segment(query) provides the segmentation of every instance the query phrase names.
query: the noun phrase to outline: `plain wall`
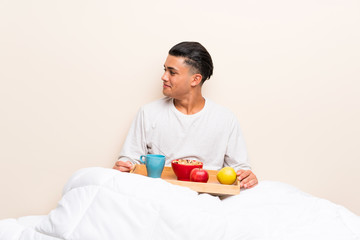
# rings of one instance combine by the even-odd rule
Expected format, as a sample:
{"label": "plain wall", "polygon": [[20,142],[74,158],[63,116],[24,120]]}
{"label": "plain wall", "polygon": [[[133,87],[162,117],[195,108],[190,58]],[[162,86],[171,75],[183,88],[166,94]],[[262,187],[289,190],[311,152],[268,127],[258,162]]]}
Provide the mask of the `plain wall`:
{"label": "plain wall", "polygon": [[205,96],[231,109],[238,116],[245,138],[253,170],[260,180],[272,180],[288,183],[306,192],[342,205],[360,216],[360,69],[360,2],[353,0],[315,0],[293,1],[284,0],[212,1],[175,0],[171,1],[95,1],[1,0],[0,5],[0,186],[0,219],[28,215],[48,214],[60,200],[63,186],[74,172],[85,167],[112,167],[120,151],[131,122],[140,106],[161,97],[163,65],[169,49],[177,43],[186,40],[201,42],[211,53],[215,66],[214,75],[203,87]]}

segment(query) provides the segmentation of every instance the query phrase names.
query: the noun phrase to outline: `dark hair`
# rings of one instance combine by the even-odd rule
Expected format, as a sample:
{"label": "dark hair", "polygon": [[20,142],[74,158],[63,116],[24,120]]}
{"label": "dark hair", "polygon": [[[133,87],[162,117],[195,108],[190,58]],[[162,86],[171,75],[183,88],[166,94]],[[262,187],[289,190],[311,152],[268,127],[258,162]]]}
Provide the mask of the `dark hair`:
{"label": "dark hair", "polygon": [[209,53],[200,43],[196,42],[182,42],[172,47],[169,51],[169,55],[180,57],[185,57],[185,63],[190,66],[198,73],[202,74],[202,84],[205,80],[210,79],[213,72],[213,64],[212,59]]}

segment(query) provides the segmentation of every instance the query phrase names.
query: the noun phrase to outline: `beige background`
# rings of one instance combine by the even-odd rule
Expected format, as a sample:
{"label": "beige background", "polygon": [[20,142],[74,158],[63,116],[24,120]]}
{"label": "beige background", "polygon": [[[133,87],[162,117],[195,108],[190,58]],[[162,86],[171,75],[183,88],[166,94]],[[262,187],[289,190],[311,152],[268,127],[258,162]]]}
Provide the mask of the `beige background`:
{"label": "beige background", "polygon": [[184,39],[202,42],[213,56],[215,71],[213,78],[204,85],[204,94],[209,98],[228,107],[237,114],[243,130],[253,168],[260,180],[274,180],[288,183],[316,196],[328,199],[344,206],[360,216],[360,143],[360,2],[353,0],[316,0],[294,1],[283,0],[213,1],[174,0],[152,1],[96,1],[0,0],[0,7],[0,170],[0,219],[28,215],[47,214],[57,203],[61,196],[62,188],[71,175],[80,168],[94,166],[111,167],[116,159],[135,113],[141,105],[161,97],[161,77],[164,62],[170,47]]}

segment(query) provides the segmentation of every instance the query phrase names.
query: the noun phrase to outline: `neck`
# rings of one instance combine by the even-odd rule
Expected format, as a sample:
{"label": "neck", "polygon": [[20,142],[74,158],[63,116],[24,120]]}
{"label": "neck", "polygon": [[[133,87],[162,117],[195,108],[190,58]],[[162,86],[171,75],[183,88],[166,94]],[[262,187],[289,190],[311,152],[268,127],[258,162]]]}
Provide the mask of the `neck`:
{"label": "neck", "polygon": [[187,115],[191,115],[199,112],[203,109],[205,105],[205,101],[204,97],[200,94],[201,95],[191,96],[187,97],[189,98],[181,99],[174,99],[174,104],[177,110]]}

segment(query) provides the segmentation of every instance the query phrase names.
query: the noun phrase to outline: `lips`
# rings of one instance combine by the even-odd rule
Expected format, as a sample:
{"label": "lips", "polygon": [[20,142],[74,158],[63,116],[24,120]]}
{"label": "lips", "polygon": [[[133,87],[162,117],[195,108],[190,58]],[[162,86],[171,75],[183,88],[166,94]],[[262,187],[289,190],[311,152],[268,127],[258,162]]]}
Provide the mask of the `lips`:
{"label": "lips", "polygon": [[163,88],[169,88],[172,87],[166,84],[163,84]]}

